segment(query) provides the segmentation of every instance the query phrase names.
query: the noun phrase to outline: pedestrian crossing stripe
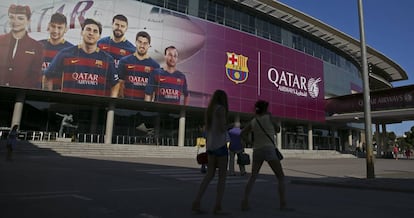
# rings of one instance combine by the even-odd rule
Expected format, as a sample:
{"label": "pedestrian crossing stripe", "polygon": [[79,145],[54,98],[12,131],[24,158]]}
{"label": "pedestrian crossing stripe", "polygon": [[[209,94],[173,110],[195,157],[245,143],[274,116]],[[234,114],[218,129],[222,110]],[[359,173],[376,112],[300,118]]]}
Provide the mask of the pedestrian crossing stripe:
{"label": "pedestrian crossing stripe", "polygon": [[[205,174],[200,173],[199,169],[195,169],[175,168],[155,168],[153,169],[136,169],[136,172],[141,172],[150,174],[154,175],[158,175],[164,177],[172,178],[176,179],[180,181],[193,182],[197,182],[197,183],[201,182],[205,175]],[[227,176],[226,179],[226,184],[246,184],[248,179],[248,176]],[[218,176],[216,170],[216,174],[210,184],[217,184]],[[268,180],[258,178],[255,182],[267,182]]]}

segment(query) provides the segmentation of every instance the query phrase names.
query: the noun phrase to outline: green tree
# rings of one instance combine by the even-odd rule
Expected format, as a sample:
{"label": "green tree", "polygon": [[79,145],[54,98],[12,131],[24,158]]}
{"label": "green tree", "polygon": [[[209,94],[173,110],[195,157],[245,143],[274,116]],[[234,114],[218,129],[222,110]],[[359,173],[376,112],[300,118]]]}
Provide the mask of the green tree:
{"label": "green tree", "polygon": [[387,132],[387,137],[389,141],[394,142],[395,142],[395,141],[397,137],[395,133],[393,132]]}
{"label": "green tree", "polygon": [[405,132],[403,137],[401,137],[400,144],[400,148],[403,149],[411,149],[413,147],[414,141],[414,126],[410,128],[410,131]]}
{"label": "green tree", "polygon": [[[391,149],[394,145],[397,140],[397,137],[395,133],[393,132],[387,132],[385,136],[384,143],[384,145],[380,148],[376,148],[380,150],[377,150],[383,152],[391,151]],[[380,143],[381,142],[376,142],[376,132],[374,132],[373,137],[373,142],[374,140],[378,147]],[[382,136],[381,134],[380,139]]]}

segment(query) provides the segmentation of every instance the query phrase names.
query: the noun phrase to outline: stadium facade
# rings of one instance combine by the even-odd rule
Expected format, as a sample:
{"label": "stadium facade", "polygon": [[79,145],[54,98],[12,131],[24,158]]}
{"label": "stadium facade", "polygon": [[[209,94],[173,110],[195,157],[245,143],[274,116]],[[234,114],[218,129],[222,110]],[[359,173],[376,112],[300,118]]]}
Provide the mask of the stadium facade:
{"label": "stadium facade", "polygon": [[[137,31],[146,31],[152,36],[149,55],[163,67],[164,61],[164,48],[174,45],[179,51],[177,69],[183,73],[188,87],[188,102],[185,106],[182,97],[183,90],[165,90],[155,87],[162,94],[179,100],[174,103],[129,99],[61,90],[48,91],[41,88],[16,85],[6,79],[0,80],[0,125],[6,128],[14,124],[20,124],[21,138],[32,140],[57,140],[62,118],[56,114],[73,114],[73,123],[78,128],[66,128],[64,137],[80,142],[146,144],[192,146],[202,131],[204,112],[212,93],[217,89],[225,90],[229,95],[230,113],[229,128],[235,122],[240,121],[242,125],[252,118],[254,101],[261,99],[269,101],[274,120],[282,127],[282,131],[276,134],[278,146],[284,149],[315,150],[322,149],[345,151],[362,145],[364,138],[362,120],[335,116],[351,112],[362,112],[360,108],[343,111],[331,105],[348,101],[343,96],[354,96],[362,92],[361,57],[359,41],[303,13],[276,1],[260,0],[225,0],[221,1],[205,0],[194,1],[186,0],[116,0],[112,1],[96,0],[79,1],[75,0],[51,0],[25,1],[7,0],[0,3],[0,15],[1,34],[9,33],[8,10],[11,4],[28,5],[32,12],[31,22],[28,28],[29,36],[36,40],[47,39],[49,35],[47,27],[51,15],[57,11],[67,16],[69,29],[65,36],[65,40],[78,45],[81,25],[85,18],[92,18],[103,23],[102,37],[111,35],[112,17],[117,14],[124,14],[128,19],[127,40],[134,42]],[[371,91],[393,88],[392,82],[408,79],[406,72],[396,63],[371,47],[367,47]],[[89,84],[93,82],[76,74],[72,79]],[[400,92],[404,101],[412,101],[404,90]],[[377,123],[385,128],[386,120]],[[10,64],[5,60],[0,60],[2,65]],[[0,72],[5,78],[9,72]],[[396,119],[391,122],[402,121]]]}

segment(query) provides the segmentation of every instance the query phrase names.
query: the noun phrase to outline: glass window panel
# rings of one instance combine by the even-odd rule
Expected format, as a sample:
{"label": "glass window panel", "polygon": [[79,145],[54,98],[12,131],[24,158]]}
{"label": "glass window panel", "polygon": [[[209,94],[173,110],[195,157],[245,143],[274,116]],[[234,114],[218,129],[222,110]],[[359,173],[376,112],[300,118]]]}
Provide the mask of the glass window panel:
{"label": "glass window panel", "polygon": [[210,2],[208,7],[207,20],[209,20],[215,22],[216,12],[216,4],[215,4],[211,2]]}
{"label": "glass window panel", "polygon": [[164,0],[142,0],[142,2],[151,4],[159,6],[164,7]]}
{"label": "glass window panel", "polygon": [[166,8],[177,11],[177,7],[178,5],[177,0],[167,0],[166,3]]}
{"label": "glass window panel", "polygon": [[178,0],[178,4],[177,11],[184,13],[187,13],[188,11],[188,9],[187,11],[189,3],[188,0]]}
{"label": "glass window panel", "polygon": [[225,6],[219,3],[217,3],[216,6],[216,22],[222,24],[224,23],[224,16]]}
{"label": "glass window panel", "polygon": [[198,13],[198,17],[202,18],[206,18],[206,16],[208,8],[208,1],[206,0],[200,0],[199,2]]}

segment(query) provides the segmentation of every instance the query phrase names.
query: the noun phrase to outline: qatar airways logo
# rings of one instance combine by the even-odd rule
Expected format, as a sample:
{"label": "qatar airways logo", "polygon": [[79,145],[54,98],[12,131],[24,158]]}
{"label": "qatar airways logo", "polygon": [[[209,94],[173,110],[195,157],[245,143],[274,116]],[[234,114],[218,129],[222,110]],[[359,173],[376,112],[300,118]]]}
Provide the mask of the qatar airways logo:
{"label": "qatar airways logo", "polygon": [[148,78],[136,76],[128,76],[128,79],[133,85],[138,86],[146,86],[148,82]]}
{"label": "qatar airways logo", "polygon": [[319,95],[319,83],[321,82],[321,78],[312,78],[308,79],[303,76],[299,76],[293,73],[284,70],[280,71],[274,68],[270,68],[268,71],[268,80],[272,83],[277,87],[279,91],[288,93],[293,94],[297,96],[304,97],[308,97],[308,94],[312,98],[317,98]]}
{"label": "qatar airways logo", "polygon": [[179,90],[168,88],[160,88],[159,91],[162,96],[166,99],[179,99],[180,95],[180,94]]}
{"label": "qatar airways logo", "polygon": [[95,74],[87,73],[80,73],[74,72],[76,73],[72,73],[72,79],[74,79],[78,84],[87,85],[98,85],[98,79],[99,75]]}

